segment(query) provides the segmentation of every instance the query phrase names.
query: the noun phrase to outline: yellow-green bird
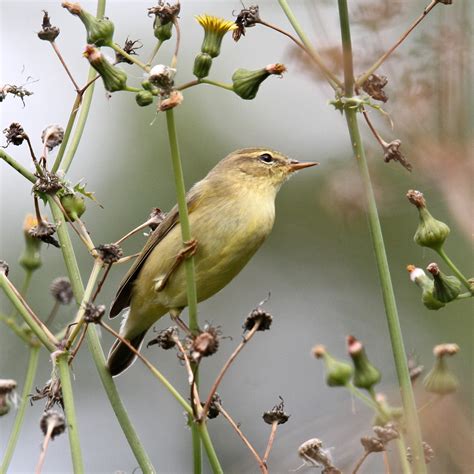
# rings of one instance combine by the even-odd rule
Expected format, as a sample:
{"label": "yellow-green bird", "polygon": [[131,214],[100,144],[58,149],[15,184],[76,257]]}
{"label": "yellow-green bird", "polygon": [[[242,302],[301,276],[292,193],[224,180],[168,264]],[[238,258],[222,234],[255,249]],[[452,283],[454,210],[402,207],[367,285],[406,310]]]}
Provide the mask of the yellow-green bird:
{"label": "yellow-green bird", "polygon": [[[270,233],[274,223],[275,213],[275,197],[281,186],[294,172],[318,164],[314,162],[300,162],[291,159],[278,152],[263,148],[246,148],[231,153],[214,167],[204,179],[195,184],[187,194],[187,203],[194,246],[189,250],[194,252],[197,299],[202,301],[212,296],[228,284],[244,267]],[[187,305],[187,290],[184,266],[178,256],[183,255],[183,246],[177,205],[175,206],[152,234],[142,251],[120,285],[110,311],[110,317],[117,316],[124,308],[131,307],[122,323],[120,334],[138,350],[148,329],[160,318],[168,312],[176,318]],[[122,342],[118,339],[110,350],[107,364],[112,375],[118,375],[133,363],[136,355]]]}

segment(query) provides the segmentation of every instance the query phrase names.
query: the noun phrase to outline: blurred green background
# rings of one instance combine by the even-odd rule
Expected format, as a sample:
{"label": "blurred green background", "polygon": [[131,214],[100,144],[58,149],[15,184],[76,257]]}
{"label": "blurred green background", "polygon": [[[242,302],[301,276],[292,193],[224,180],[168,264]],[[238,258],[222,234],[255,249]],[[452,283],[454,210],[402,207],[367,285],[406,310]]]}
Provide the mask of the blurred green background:
{"label": "blurred green background", "polygon": [[[231,92],[204,85],[187,90],[176,114],[187,187],[204,176],[217,161],[236,148],[267,145],[300,160],[318,160],[320,167],[300,174],[283,187],[277,200],[277,220],[271,237],[235,281],[209,301],[199,304],[200,320],[220,325],[224,335],[219,352],[201,365],[204,393],[240,338],[242,323],[249,311],[271,291],[268,309],[275,317],[271,332],[257,334],[230,370],[219,390],[225,406],[260,452],[265,449],[269,428],[260,417],[283,397],[291,420],[280,428],[270,460],[271,472],[287,472],[301,465],[296,448],[309,438],[318,437],[332,450],[335,464],[347,471],[361,452],[359,437],[371,434],[371,413],[342,390],[325,386],[322,364],[310,356],[313,344],[324,343],[333,354],[345,356],[345,336],[352,334],[365,342],[371,360],[384,372],[378,390],[398,405],[397,382],[360,186],[343,117],[330,106],[331,90],[286,38],[258,25],[237,43],[227,36],[220,57],[215,60],[210,78],[228,83],[235,68],[257,69],[273,62],[284,62],[289,69],[282,79],[268,78],[254,101],[244,101]],[[366,140],[407,351],[414,352],[426,368],[432,365],[432,346],[442,342],[458,343],[462,351],[449,362],[461,381],[460,392],[437,403],[422,416],[424,436],[437,452],[431,472],[472,472],[473,462],[470,446],[472,427],[472,301],[455,302],[435,313],[422,307],[419,290],[410,282],[405,268],[410,262],[423,268],[437,257],[411,240],[417,225],[417,213],[404,196],[411,187],[423,191],[433,214],[452,228],[446,250],[468,276],[473,275],[472,242],[472,117],[473,103],[472,65],[469,60],[472,5],[467,0],[438,6],[380,71],[389,77],[387,109],[395,125],[392,131],[386,118],[370,112],[386,141],[401,138],[405,155],[414,167],[411,174],[396,163],[384,164],[381,151],[366,130]],[[98,80],[88,123],[68,178],[75,182],[83,178],[104,208],[89,201],[84,220],[95,244],[112,242],[144,220],[153,206],[167,210],[176,202],[164,117],[156,114],[153,107],[137,108],[133,94],[117,93],[109,98]],[[78,83],[84,82],[88,64],[82,56],[86,39],[82,24],[54,2],[1,2],[1,83],[21,85],[34,92],[23,104],[10,96],[0,107],[2,129],[20,121],[39,153],[41,131],[51,123],[66,124],[75,93],[50,46],[36,37],[44,8],[62,32],[57,42]],[[139,362],[116,381],[132,420],[159,472],[191,472],[190,434],[180,407]],[[90,355],[84,346],[74,365],[75,398],[87,472],[132,472],[137,465],[109,405]],[[424,2],[359,1],[350,2],[356,67],[358,73],[390,45],[424,7]],[[15,264],[23,248],[22,221],[33,208],[30,183],[1,162],[1,258],[9,262],[12,282],[21,286],[22,269]],[[181,15],[182,41],[176,83],[192,80],[192,63],[201,43],[202,29],[193,18],[195,14],[209,13],[229,18],[242,7],[238,1],[182,1]],[[337,68],[339,63],[339,33],[336,1],[293,2],[294,10],[318,49]],[[150,2],[108,1],[107,14],[116,24],[115,40],[122,44],[127,37],[142,40],[141,57],[146,58],[154,45],[151,19],[145,15]],[[253,459],[221,416],[210,423],[210,431],[226,472],[257,472]],[[28,300],[41,317],[46,318],[53,304],[48,288],[52,279],[66,273],[59,250],[43,245],[44,266],[34,276]],[[29,408],[10,472],[31,472],[36,462],[42,437],[38,425],[43,406],[42,400]],[[17,379],[21,391],[28,351],[4,325],[0,329],[0,377]],[[173,351],[161,352],[154,347],[143,351],[186,394],[186,374]],[[44,472],[70,472],[71,468],[67,435],[55,439],[47,454]],[[263,20],[291,29],[275,1],[259,3]],[[98,302],[109,305],[126,267],[114,267]],[[0,418],[0,454],[6,445],[15,413]],[[75,238],[77,255],[84,280],[92,268],[91,259]],[[51,376],[51,366],[44,352],[35,384],[40,389]],[[7,149],[18,161],[31,168],[26,146]],[[74,307],[63,307],[55,323],[55,330],[73,318]],[[146,240],[139,234],[124,245],[126,252],[137,252]],[[124,64],[131,86],[141,83],[141,70]],[[380,456],[368,459],[365,472],[383,472]],[[171,40],[159,53],[158,62],[168,63],[174,47]],[[419,383],[416,391],[420,404],[427,399]],[[113,339],[103,334],[103,349],[107,351]],[[9,302],[1,295],[2,312],[10,312]],[[166,328],[171,321],[165,317],[155,328]],[[93,12],[94,2],[83,2]]]}

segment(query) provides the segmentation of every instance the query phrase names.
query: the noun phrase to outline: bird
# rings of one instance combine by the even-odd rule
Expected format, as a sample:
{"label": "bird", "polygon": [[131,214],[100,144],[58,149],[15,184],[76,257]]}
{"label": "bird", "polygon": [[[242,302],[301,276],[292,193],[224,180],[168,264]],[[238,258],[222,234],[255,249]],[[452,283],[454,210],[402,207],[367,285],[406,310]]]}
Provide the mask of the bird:
{"label": "bird", "polygon": [[[172,209],[149,237],[143,249],[120,284],[109,313],[111,319],[127,308],[120,330],[120,336],[128,341],[134,348],[139,349],[147,332],[157,320],[169,312],[173,319],[178,317],[187,304],[187,286],[183,259],[190,255],[194,255],[197,298],[198,302],[208,299],[222,289],[243,269],[271,232],[275,218],[275,198],[282,184],[297,171],[319,164],[315,162],[299,162],[276,151],[265,148],[245,148],[233,152],[217,163],[205,178],[195,184],[187,193],[186,199],[193,240],[183,246],[177,205]],[[112,376],[118,376],[134,362],[136,355],[122,340],[116,339],[108,354],[107,365]]]}

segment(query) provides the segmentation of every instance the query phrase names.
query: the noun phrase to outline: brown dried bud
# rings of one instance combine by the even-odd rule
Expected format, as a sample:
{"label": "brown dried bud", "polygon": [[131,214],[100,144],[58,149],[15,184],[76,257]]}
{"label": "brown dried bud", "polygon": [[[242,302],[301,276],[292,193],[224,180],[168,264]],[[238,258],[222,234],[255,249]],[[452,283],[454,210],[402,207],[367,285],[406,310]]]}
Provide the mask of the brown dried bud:
{"label": "brown dried bud", "polygon": [[6,147],[11,143],[15,146],[20,146],[23,142],[26,136],[23,127],[18,123],[12,123],[9,127],[3,130],[3,132],[7,140]]}
{"label": "brown dried bud", "polygon": [[84,321],[87,323],[98,324],[101,320],[105,313],[106,309],[105,305],[96,305],[90,302],[85,304]]}
{"label": "brown dried bud", "polygon": [[158,335],[147,343],[147,347],[154,345],[159,345],[162,349],[167,350],[171,349],[171,348],[175,347],[176,343],[176,338],[178,333],[178,329],[175,325],[159,332]]}
{"label": "brown dried bud", "polygon": [[190,349],[190,355],[193,360],[197,362],[203,357],[210,356],[217,352],[219,345],[219,339],[220,333],[219,329],[211,326],[205,325],[204,330],[193,339]]}
{"label": "brown dried bud", "polygon": [[109,244],[102,244],[95,248],[101,259],[105,264],[112,264],[118,261],[123,256],[123,252],[121,248],[117,245],[113,243]]}
{"label": "brown dried bud", "polygon": [[49,16],[47,11],[43,10],[42,29],[37,34],[40,39],[46,41],[53,42],[59,34],[60,32],[59,28],[51,25]]}
{"label": "brown dried bud", "polygon": [[[220,406],[222,403],[222,401],[218,393],[215,393],[212,398],[211,401],[207,415],[207,418],[212,419],[216,418],[220,413]],[[204,407],[205,403],[201,401],[201,405]]]}
{"label": "brown dried bud", "polygon": [[385,444],[395,439],[399,439],[399,433],[395,427],[393,423],[387,423],[384,427],[378,426],[373,426],[373,430],[377,437]]}
{"label": "brown dried bud", "polygon": [[37,176],[37,180],[33,186],[33,191],[41,193],[53,194],[63,188],[63,186],[59,177],[59,176],[54,173],[47,170],[43,170],[43,172],[40,176],[36,175]]}
{"label": "brown dried bud", "polygon": [[41,136],[42,141],[50,151],[54,148],[62,143],[64,136],[64,129],[58,125],[50,125],[44,129]]}
{"label": "brown dried bud", "polygon": [[436,357],[441,358],[447,355],[450,356],[454,355],[459,352],[460,349],[458,345],[454,343],[444,343],[442,344],[436,345],[433,349],[433,353]]}
{"label": "brown dried bud", "polygon": [[173,5],[166,3],[162,0],[159,0],[158,5],[154,7],[148,8],[148,16],[155,15],[155,22],[158,21],[162,25],[172,22],[177,18],[180,12],[180,3],[178,2]]}
{"label": "brown dried bud", "polygon": [[400,151],[401,142],[398,138],[389,143],[383,144],[384,156],[384,161],[387,163],[391,161],[397,161],[405,168],[409,171],[412,171],[412,165],[407,161],[405,157]]}
{"label": "brown dried bud", "polygon": [[53,280],[49,288],[51,294],[55,300],[64,305],[70,304],[74,298],[71,284],[68,278],[64,277],[59,277]]}
{"label": "brown dried bud", "polygon": [[262,417],[265,422],[270,425],[276,422],[279,424],[283,424],[287,422],[290,416],[284,412],[284,402],[283,398],[279,395],[281,402],[273,407],[270,411],[264,412]]}
{"label": "brown dried bud", "polygon": [[54,410],[46,410],[43,414],[40,420],[40,427],[44,435],[50,432],[51,439],[53,439],[64,432],[66,428],[66,424],[64,415]]}
{"label": "brown dried bud", "polygon": [[183,96],[181,92],[176,90],[175,90],[170,93],[168,98],[162,99],[159,104],[158,110],[161,111],[165,111],[171,109],[180,105],[183,101]]}
{"label": "brown dried bud", "polygon": [[374,99],[381,101],[385,103],[388,99],[388,97],[383,89],[387,85],[388,81],[387,77],[383,76],[380,76],[376,74],[371,74],[362,86],[363,90],[370,96]]}
{"label": "brown dried bud", "polygon": [[385,451],[385,447],[383,441],[377,438],[373,437],[361,437],[360,441],[364,448],[366,452],[371,453],[376,452],[380,452]]}
{"label": "brown dried bud", "polygon": [[273,318],[271,314],[265,311],[259,306],[253,310],[246,319],[243,325],[244,331],[250,331],[258,322],[258,327],[257,331],[262,331],[269,330],[271,326]]}
{"label": "brown dried bud", "polygon": [[166,216],[167,215],[158,208],[153,208],[151,214],[150,212],[148,224],[152,231],[153,231],[162,223]]}
{"label": "brown dried bud", "polygon": [[27,232],[30,237],[36,238],[46,243],[51,244],[56,247],[60,249],[60,243],[52,236],[56,231],[56,226],[45,221],[41,221],[38,225],[33,227]]}
{"label": "brown dried bud", "polygon": [[[124,52],[132,56],[138,56],[137,50],[142,48],[143,46],[140,40],[130,40],[129,40],[128,36],[123,47]],[[134,62],[124,56],[119,52],[115,52],[115,64],[122,63],[132,64]]]}
{"label": "brown dried bud", "polygon": [[427,207],[426,206],[426,202],[423,195],[424,194],[419,191],[415,190],[409,190],[406,195],[406,196],[411,203],[415,205],[418,209]]}
{"label": "brown dried bud", "polygon": [[4,276],[8,276],[9,272],[9,266],[7,262],[3,260],[0,260],[0,273],[2,273],[6,275]]}

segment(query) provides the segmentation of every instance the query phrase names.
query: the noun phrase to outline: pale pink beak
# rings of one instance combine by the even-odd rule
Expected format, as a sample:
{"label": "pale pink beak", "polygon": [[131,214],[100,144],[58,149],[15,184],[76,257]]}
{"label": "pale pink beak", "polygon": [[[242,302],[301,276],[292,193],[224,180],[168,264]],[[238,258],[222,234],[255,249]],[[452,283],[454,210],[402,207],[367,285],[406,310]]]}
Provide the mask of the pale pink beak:
{"label": "pale pink beak", "polygon": [[306,168],[318,165],[320,164],[317,162],[300,162],[296,160],[291,160],[290,163],[290,171],[293,172]]}

